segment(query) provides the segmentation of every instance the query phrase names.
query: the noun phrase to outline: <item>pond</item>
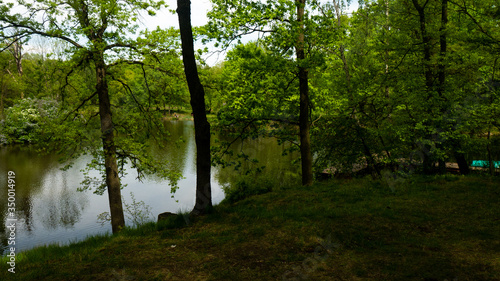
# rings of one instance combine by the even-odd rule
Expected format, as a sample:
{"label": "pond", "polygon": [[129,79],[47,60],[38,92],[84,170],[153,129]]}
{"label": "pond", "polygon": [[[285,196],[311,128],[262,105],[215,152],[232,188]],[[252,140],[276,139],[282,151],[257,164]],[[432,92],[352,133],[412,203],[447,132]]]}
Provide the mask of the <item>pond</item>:
{"label": "pond", "polygon": [[[63,171],[56,155],[39,155],[34,151],[17,147],[2,147],[0,151],[0,218],[3,223],[0,226],[0,247],[4,252],[7,247],[9,231],[7,227],[10,218],[7,213],[8,193],[8,171],[15,171],[15,196],[17,227],[15,240],[17,252],[46,244],[65,244],[83,239],[90,235],[111,232],[111,227],[109,223],[103,225],[97,221],[98,215],[109,210],[107,194],[97,195],[90,191],[76,191],[83,179],[82,170],[91,159],[91,156],[83,156],[77,159],[69,170]],[[172,168],[182,172],[184,178],[178,182],[179,189],[172,196],[168,182],[151,177],[140,183],[136,178],[137,174],[133,169],[127,169],[128,174],[122,178],[122,184],[127,184],[122,190],[125,204],[132,204],[131,192],[137,202],[142,201],[151,208],[151,220],[155,219],[158,214],[164,212],[189,212],[195,205],[195,178],[196,180],[194,130],[192,121],[171,121],[167,123],[171,136],[171,141],[164,150],[154,152],[170,163]],[[275,139],[257,139],[244,142],[244,147],[240,141],[232,145],[235,154],[243,149],[246,153],[259,160],[259,166],[265,165],[267,171],[276,175],[289,173],[296,174],[299,168],[291,163],[297,155],[281,156],[284,146],[278,145]],[[233,167],[224,168],[216,167],[212,168],[212,189],[213,205],[218,204],[224,197],[223,186],[231,183],[240,174],[244,174],[248,165],[244,165],[236,172]],[[126,224],[131,226],[131,221],[127,218]],[[177,141],[180,137],[184,141]]]}

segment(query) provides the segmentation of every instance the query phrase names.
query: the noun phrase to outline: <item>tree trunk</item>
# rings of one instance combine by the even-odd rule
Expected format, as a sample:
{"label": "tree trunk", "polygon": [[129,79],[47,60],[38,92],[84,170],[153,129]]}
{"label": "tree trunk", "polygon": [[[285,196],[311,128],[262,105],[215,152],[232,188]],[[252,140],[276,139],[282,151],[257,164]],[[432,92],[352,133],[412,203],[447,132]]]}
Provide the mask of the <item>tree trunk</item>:
{"label": "tree trunk", "polygon": [[200,214],[208,212],[212,208],[211,187],[211,166],[210,143],[210,125],[207,119],[205,109],[205,96],[204,89],[200,81],[197,68],[194,52],[194,48],[191,21],[190,0],[177,0],[177,11],[181,36],[182,50],[184,69],[191,98],[190,101],[193,113],[195,130],[195,139],[197,151],[196,162],[197,175],[196,184],[196,202],[191,214]]}
{"label": "tree trunk", "polygon": [[381,175],[376,162],[363,135],[364,134],[360,131],[360,127],[358,127],[357,130],[358,135],[362,142],[363,147],[363,151],[365,155],[367,163],[367,168],[369,172],[374,178],[379,177]]}
{"label": "tree trunk", "polygon": [[420,30],[422,38],[424,59],[423,57],[425,72],[425,78],[428,97],[430,97],[433,89],[434,84],[432,67],[431,62],[431,49],[430,38],[427,32],[426,24],[425,11],[425,5],[421,7],[418,3],[418,0],[412,0],[414,6],[417,11],[419,16]]}
{"label": "tree trunk", "polygon": [[106,68],[103,56],[99,55],[95,60],[97,84],[96,85],[96,89],[99,99],[99,112],[101,123],[101,129],[103,145],[103,149],[105,158],[105,168],[106,182],[108,193],[110,208],[112,229],[113,233],[119,232],[125,225],[125,224],[121,194],[120,181],[118,173],[116,154],[116,148],[114,142],[114,136],[110,101],[108,93],[108,87],[106,79]]}
{"label": "tree trunk", "polygon": [[14,58],[16,64],[16,68],[19,76],[23,76],[22,60],[23,56],[22,49],[22,42],[21,44],[19,37],[15,37],[11,39],[14,41],[8,50],[12,55]]}
{"label": "tree trunk", "polygon": [[[17,39],[19,38],[13,38],[13,40],[17,40],[12,45],[10,49],[9,50],[13,56],[15,61],[16,65],[17,72],[20,78],[20,80],[23,74],[22,61],[23,57],[22,48],[22,43]],[[24,100],[24,93],[21,89],[21,94],[20,98]]]}
{"label": "tree trunk", "polygon": [[16,63],[16,66],[19,76],[22,76],[23,74],[22,61],[23,56],[22,51],[22,45],[18,40],[13,46],[13,52]]}
{"label": "tree trunk", "polygon": [[[439,41],[440,41],[440,52],[438,64],[438,87],[437,91],[440,98],[444,99],[446,76],[446,66],[447,44],[447,35],[448,13],[448,0],[441,0],[441,21]],[[470,170],[465,157],[464,153],[460,152],[461,146],[458,140],[452,143],[452,147],[454,151],[454,155],[458,165],[461,174],[469,174]],[[445,114],[446,110],[445,106],[441,106],[440,110],[442,114]],[[443,165],[442,170],[445,169],[444,164],[440,164],[440,166]]]}
{"label": "tree trunk", "polygon": [[309,112],[310,108],[309,103],[308,69],[303,64],[305,57],[304,44],[305,46],[304,22],[303,24],[304,16],[305,0],[299,0],[296,2],[297,8],[297,21],[299,24],[299,33],[296,51],[297,60],[298,64],[299,76],[300,106],[299,121],[300,148],[301,156],[302,178],[302,185],[309,186],[313,184],[312,161],[311,147],[310,138],[310,133]]}
{"label": "tree trunk", "polygon": [[[387,0],[385,1],[386,11],[386,23],[384,27],[384,39],[388,41],[385,42],[386,46],[385,55],[384,59],[385,61],[385,69],[386,81],[388,81],[389,67],[388,60],[389,62],[389,50],[388,46],[389,46],[388,38],[389,28],[390,30],[389,23],[389,1]],[[389,99],[389,87],[387,83],[385,86],[385,94],[387,99]]]}
{"label": "tree trunk", "polygon": [[494,174],[494,164],[491,153],[491,141],[490,137],[491,135],[491,131],[490,127],[488,128],[487,147],[488,158],[489,168],[489,172],[492,177]]}
{"label": "tree trunk", "polygon": [[[429,3],[428,1],[422,6],[419,5],[418,0],[411,0],[414,6],[418,13],[419,18],[420,30],[422,39],[423,49],[423,54],[424,72],[426,88],[427,100],[431,99],[434,87],[433,69],[431,59],[431,48],[430,37],[427,31],[425,12],[425,6]],[[430,149],[425,149],[423,155],[423,171],[425,174],[429,174],[433,172],[433,164],[434,160],[431,154]],[[425,137],[430,140],[432,139],[430,135],[426,135]],[[429,108],[429,111],[433,110]],[[428,113],[432,114],[432,112]]]}
{"label": "tree trunk", "polygon": [[459,170],[461,174],[466,175],[470,173],[470,169],[466,159],[464,153],[460,152],[455,152],[454,155],[456,160],[459,167]]}
{"label": "tree trunk", "polygon": [[447,33],[448,13],[447,0],[442,0],[441,26],[440,29],[440,53],[438,69],[439,74],[438,75],[438,79],[439,83],[438,92],[439,96],[442,97],[444,93],[445,85],[445,69],[446,71],[445,63],[447,51],[447,36],[446,31]]}
{"label": "tree trunk", "polygon": [[5,79],[3,74],[0,74],[2,78],[2,79],[0,82],[0,87],[1,85],[0,92],[0,120],[3,120],[4,118],[4,99],[6,88],[5,82],[4,79]]}
{"label": "tree trunk", "polygon": [[[349,67],[346,56],[345,55],[345,48],[343,44],[340,44],[339,49],[339,54],[342,62],[348,89],[347,89],[352,101],[354,101],[354,99],[352,93],[351,79]],[[333,3],[335,11],[337,18],[337,25],[339,29],[339,31],[342,27],[342,19],[341,21],[342,14],[340,4],[337,0],[332,2]]]}
{"label": "tree trunk", "polygon": [[[445,85],[446,71],[445,63],[447,51],[447,40],[446,31],[447,29],[448,17],[447,0],[442,0],[441,22],[440,31],[440,52],[438,60],[438,88],[437,90],[440,100],[444,100]],[[439,159],[439,165],[440,173],[446,173],[445,159]],[[445,107],[440,103],[439,107],[441,114],[445,115],[446,111]],[[458,154],[460,153],[455,153],[455,156],[458,156],[457,162],[461,162],[465,159]],[[444,147],[444,145],[438,144],[439,149]],[[458,147],[454,147],[455,151]]]}

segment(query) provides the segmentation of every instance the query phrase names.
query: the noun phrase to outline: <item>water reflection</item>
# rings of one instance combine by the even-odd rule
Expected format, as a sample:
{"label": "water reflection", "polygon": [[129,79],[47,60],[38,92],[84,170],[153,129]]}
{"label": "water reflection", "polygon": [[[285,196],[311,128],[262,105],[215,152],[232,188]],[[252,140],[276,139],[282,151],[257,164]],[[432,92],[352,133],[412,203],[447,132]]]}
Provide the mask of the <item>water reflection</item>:
{"label": "water reflection", "polygon": [[[88,155],[77,159],[71,169],[62,171],[55,155],[40,156],[34,151],[27,149],[22,150],[18,147],[0,147],[0,229],[0,247],[5,249],[7,245],[7,232],[6,225],[7,213],[7,171],[16,171],[16,214],[18,221],[16,237],[16,247],[18,251],[49,243],[63,243],[83,239],[88,235],[109,232],[112,228],[108,225],[101,226],[97,221],[97,217],[100,213],[109,211],[107,193],[101,196],[88,192],[76,192],[83,178],[81,171],[91,159]],[[150,148],[157,159],[167,162],[170,169],[182,173],[184,178],[178,182],[179,188],[172,199],[169,183],[152,176],[141,182],[136,181],[136,174],[130,169],[121,182],[126,186],[122,192],[125,202],[131,203],[130,192],[133,192],[137,201],[143,201],[152,208],[153,218],[159,213],[167,211],[171,212],[188,211],[194,207],[196,174],[195,157],[194,125],[192,121],[174,121],[165,123],[171,134],[170,139],[164,143],[164,147],[154,146]],[[244,172],[255,167],[266,166],[274,176],[279,177],[287,173],[295,173],[296,167],[289,164],[297,157],[292,155],[281,157],[283,146],[279,146],[274,139],[258,139],[234,143],[232,149],[236,154],[242,150],[253,158],[259,159],[259,163],[244,161],[239,171],[229,167],[224,169],[214,168],[212,175],[212,196],[214,204],[218,204],[224,197],[221,186],[231,184]],[[91,177],[100,175],[96,172]]]}
{"label": "water reflection", "polygon": [[[15,182],[16,202],[16,217],[19,223],[18,228],[22,225],[22,229],[28,232],[33,231],[33,198],[37,197],[41,190],[42,185],[41,183],[47,172],[54,168],[56,157],[50,156],[39,157],[36,152],[28,149],[22,149],[19,147],[0,148],[0,185],[1,199],[0,203],[2,207],[1,212],[2,222],[5,222],[7,217],[7,171],[14,171],[16,174]],[[6,239],[8,234],[4,223],[2,223],[0,230],[2,234],[1,243],[0,247],[4,248],[8,245]],[[22,174],[22,176],[17,175]]]}
{"label": "water reflection", "polygon": [[[254,171],[260,168],[265,168],[258,174],[264,174],[271,178],[278,183],[283,183],[292,178],[297,178],[299,171],[299,166],[292,163],[297,159],[297,153],[290,153],[286,155],[282,155],[285,149],[289,149],[290,145],[286,144],[278,145],[277,140],[273,138],[258,138],[234,142],[230,149],[235,153],[243,153],[248,156],[248,160],[243,160],[232,166],[217,170],[216,177],[219,183],[223,186],[228,186],[233,184],[237,181],[239,177],[246,174],[250,171]],[[234,158],[225,157],[227,161],[232,160],[235,162]],[[251,161],[255,159],[258,161]]]}
{"label": "water reflection", "polygon": [[188,172],[185,169],[195,164],[193,163],[187,163],[188,159],[193,160],[192,154],[195,152],[194,133],[194,123],[191,121],[166,121],[165,125],[170,133],[170,138],[161,145],[163,146],[156,145],[152,146],[152,151],[156,158],[167,162],[167,167],[173,171],[181,173]]}
{"label": "water reflection", "polygon": [[[72,189],[68,186],[67,175],[63,173],[59,175],[52,175],[51,179],[47,179],[52,187],[61,187],[59,188],[49,188],[48,190],[50,194],[39,196],[38,205],[44,207],[44,211],[39,218],[44,228],[53,230],[60,227],[65,228],[72,228],[81,218],[81,216],[85,208],[88,204],[88,198],[85,193],[80,192],[74,193],[75,185]],[[62,175],[60,182],[57,178]]]}

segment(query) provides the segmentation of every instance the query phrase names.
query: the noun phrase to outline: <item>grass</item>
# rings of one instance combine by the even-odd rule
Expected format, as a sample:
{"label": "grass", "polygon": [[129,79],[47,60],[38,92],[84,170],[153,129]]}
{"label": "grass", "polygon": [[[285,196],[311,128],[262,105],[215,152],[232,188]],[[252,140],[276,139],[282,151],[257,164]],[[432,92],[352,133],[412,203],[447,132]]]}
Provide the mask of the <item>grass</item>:
{"label": "grass", "polygon": [[15,275],[8,273],[5,258],[0,263],[0,280],[429,280],[500,280],[500,180],[495,178],[447,176],[443,177],[414,177],[390,186],[381,181],[367,179],[337,180],[319,183],[307,188],[291,187],[251,197],[235,203],[216,206],[212,214],[190,219],[190,224],[180,215],[158,224],[150,223],[135,229],[127,229],[118,235],[89,238],[85,241],[63,247],[43,247],[18,254]]}

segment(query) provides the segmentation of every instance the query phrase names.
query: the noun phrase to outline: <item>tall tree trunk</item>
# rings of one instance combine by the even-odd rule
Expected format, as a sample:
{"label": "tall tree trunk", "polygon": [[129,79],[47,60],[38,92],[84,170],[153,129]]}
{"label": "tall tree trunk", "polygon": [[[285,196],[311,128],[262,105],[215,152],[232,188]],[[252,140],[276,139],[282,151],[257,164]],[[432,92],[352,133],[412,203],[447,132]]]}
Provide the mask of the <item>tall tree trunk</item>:
{"label": "tall tree trunk", "polygon": [[105,160],[105,169],[106,181],[108,193],[110,209],[112,229],[113,233],[119,232],[125,225],[122,201],[121,196],[120,181],[118,171],[116,155],[116,148],[114,142],[114,136],[112,119],[111,106],[108,91],[108,87],[106,79],[106,66],[102,55],[98,55],[95,59],[96,75],[97,80],[96,89],[99,99],[99,112],[101,123],[101,130]]}
{"label": "tall tree trunk", "polygon": [[[447,35],[448,11],[448,7],[447,0],[441,0],[441,21],[439,41],[440,41],[440,52],[438,60],[438,86],[437,90],[440,102],[444,102],[446,99],[445,95],[446,69],[447,41]],[[466,165],[465,157],[458,152],[458,146],[453,146],[455,157],[459,166],[460,171],[467,169],[463,166],[465,161]],[[439,167],[440,173],[446,173],[446,165],[444,159],[439,159]],[[443,117],[446,113],[446,105],[439,103],[439,109]],[[437,147],[442,149],[445,145],[437,143]],[[460,168],[460,164],[462,167]]]}
{"label": "tall tree trunk", "polygon": [[456,160],[459,167],[459,170],[461,174],[466,175],[470,173],[470,169],[466,159],[465,154],[461,152],[455,151],[454,154]]}
{"label": "tall tree trunk", "polygon": [[[384,39],[388,41],[385,42],[386,46],[385,55],[384,59],[385,61],[385,69],[386,81],[388,80],[389,68],[389,63],[388,65],[389,57],[389,48],[388,35],[390,27],[389,26],[389,1],[387,0],[385,1],[386,11],[386,23],[384,27]],[[387,99],[389,99],[389,86],[387,83],[385,86],[385,94]]]}
{"label": "tall tree trunk", "polygon": [[191,213],[196,214],[200,214],[205,213],[210,210],[212,206],[211,189],[211,166],[210,143],[210,125],[207,119],[205,109],[205,96],[204,89],[199,78],[194,52],[194,48],[191,21],[190,0],[177,0],[177,11],[181,36],[182,50],[184,69],[187,81],[191,99],[190,101],[194,117],[195,135],[195,139],[197,151],[196,164],[197,173],[196,186],[196,202],[194,208]]}
{"label": "tall tree trunk", "polygon": [[381,174],[377,166],[377,164],[366,141],[364,135],[363,137],[363,132],[361,132],[361,127],[358,126],[357,131],[358,136],[361,140],[363,147],[363,152],[365,156],[367,163],[367,168],[370,174],[375,178],[381,175]]}
{"label": "tall tree trunk", "polygon": [[[345,48],[343,44],[340,44],[339,49],[339,55],[343,64],[343,69],[344,71],[347,84],[348,92],[351,98],[351,100],[354,100],[352,93],[352,89],[350,71],[346,56],[345,55]],[[340,3],[336,0],[333,3],[335,11],[337,18],[337,27],[338,25],[339,31],[342,27],[342,13]]]}
{"label": "tall tree trunk", "polygon": [[[17,72],[20,78],[21,78],[23,74],[22,61],[23,57],[22,48],[22,44],[18,39],[17,37],[13,38],[15,41],[9,49],[14,58],[16,65]],[[21,97],[19,98],[23,99],[24,97],[24,93],[21,89]]]}
{"label": "tall tree trunk", "polygon": [[296,50],[296,54],[298,63],[299,77],[300,104],[299,123],[300,147],[301,156],[302,178],[302,185],[309,186],[313,184],[312,162],[312,158],[310,138],[310,132],[309,113],[310,109],[309,100],[308,69],[303,65],[305,58],[305,49],[304,18],[305,0],[297,0],[296,4],[297,6],[297,21],[299,24],[299,35]]}
{"label": "tall tree trunk", "polygon": [[444,93],[445,86],[446,70],[445,64],[447,52],[447,35],[448,11],[447,0],[442,0],[441,24],[440,31],[440,53],[438,69],[438,80],[439,82],[438,93],[440,97],[443,97]]}
{"label": "tall tree trunk", "polygon": [[426,3],[423,7],[418,4],[418,0],[412,0],[414,6],[417,11],[419,16],[420,30],[422,38],[423,50],[424,59],[423,57],[425,72],[426,89],[429,98],[431,96],[434,85],[432,66],[431,59],[431,49],[432,47],[430,41],[430,37],[427,31],[426,23],[425,10],[425,6],[427,5],[428,1]]}
{"label": "tall tree trunk", "polygon": [[489,168],[489,172],[492,177],[494,174],[494,163],[492,158],[491,149],[491,138],[490,140],[491,133],[491,129],[492,128],[488,127],[487,145],[487,149]]}
{"label": "tall tree trunk", "polygon": [[17,42],[13,44],[13,55],[15,59],[16,63],[16,66],[19,76],[22,76],[23,74],[22,61],[23,56],[22,51],[22,45],[18,40]]}
{"label": "tall tree trunk", "polygon": [[0,87],[1,85],[0,92],[0,120],[3,120],[4,116],[4,99],[6,88],[5,82],[4,79],[5,79],[3,74],[0,74],[2,78],[0,81]]}
{"label": "tall tree trunk", "polygon": [[[414,6],[418,13],[419,18],[420,30],[422,39],[423,49],[423,55],[424,71],[426,88],[427,100],[431,99],[434,88],[434,81],[432,64],[431,59],[431,47],[430,37],[427,31],[425,12],[425,7],[430,1],[426,1],[424,5],[421,7],[417,0],[411,0]],[[430,149],[426,144],[423,155],[423,171],[426,175],[432,173],[433,167],[433,161]],[[432,138],[429,134],[424,137],[429,140],[432,140]],[[431,111],[430,107],[428,111]],[[425,125],[431,125],[430,123]]]}
{"label": "tall tree trunk", "polygon": [[[441,0],[441,15],[440,38],[440,53],[438,67],[438,94],[441,100],[445,99],[444,95],[446,86],[446,67],[447,45],[447,35],[448,13],[448,0]],[[454,150],[454,155],[458,165],[461,174],[469,174],[470,171],[464,153],[460,152],[461,148],[459,140],[457,140],[452,142],[452,146]],[[443,105],[440,109],[442,114],[445,114],[446,109]],[[446,169],[445,167],[440,167],[441,172]],[[444,165],[441,162],[439,166]]]}

